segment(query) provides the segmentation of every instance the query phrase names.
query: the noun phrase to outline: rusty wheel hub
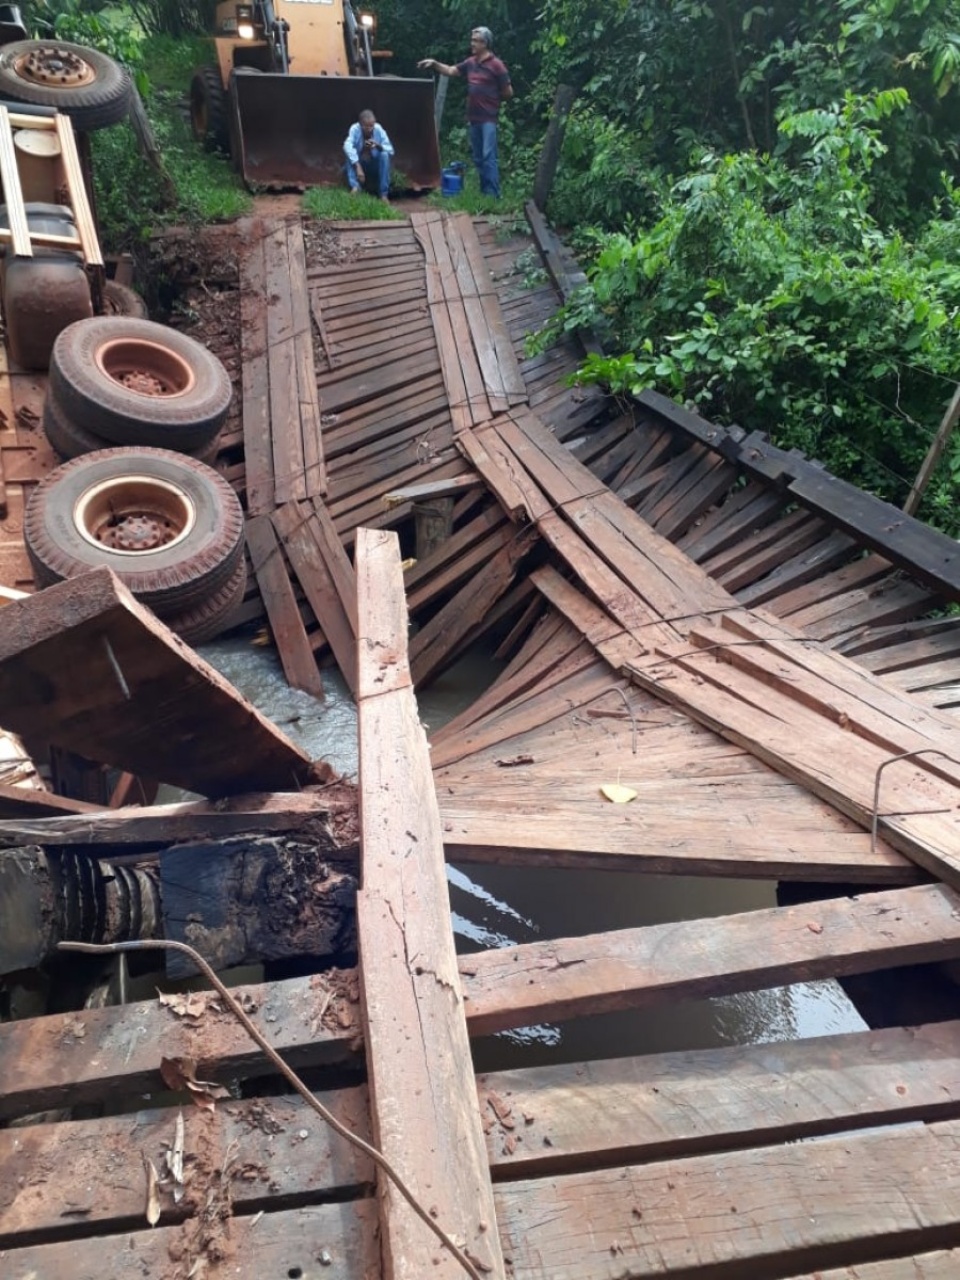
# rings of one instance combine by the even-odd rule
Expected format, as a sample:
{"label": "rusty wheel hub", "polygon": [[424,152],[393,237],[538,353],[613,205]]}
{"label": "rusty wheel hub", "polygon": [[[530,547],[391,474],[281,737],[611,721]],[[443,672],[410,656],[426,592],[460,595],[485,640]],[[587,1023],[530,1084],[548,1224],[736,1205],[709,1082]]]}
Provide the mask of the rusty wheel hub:
{"label": "rusty wheel hub", "polygon": [[76,528],[87,542],[115,553],[133,556],[148,555],[173,546],[187,537],[196,522],[196,507],[187,492],[174,482],[144,475],[130,474],[107,479],[91,486],[78,499],[74,512]]}
{"label": "rusty wheel hub", "polygon": [[83,58],[68,50],[54,47],[45,47],[30,52],[18,63],[17,72],[20,78],[42,86],[65,87],[79,87],[95,82],[96,75],[92,67]]}
{"label": "rusty wheel hub", "polygon": [[153,516],[147,513],[139,514],[128,513],[118,518],[115,523],[109,523],[97,530],[98,541],[116,551],[141,552],[154,550],[172,541],[176,536],[177,531],[167,520]]}
{"label": "rusty wheel hub", "polygon": [[146,396],[163,396],[175,394],[176,388],[171,387],[155,374],[148,370],[142,369],[131,369],[116,377],[117,381],[130,390]]}

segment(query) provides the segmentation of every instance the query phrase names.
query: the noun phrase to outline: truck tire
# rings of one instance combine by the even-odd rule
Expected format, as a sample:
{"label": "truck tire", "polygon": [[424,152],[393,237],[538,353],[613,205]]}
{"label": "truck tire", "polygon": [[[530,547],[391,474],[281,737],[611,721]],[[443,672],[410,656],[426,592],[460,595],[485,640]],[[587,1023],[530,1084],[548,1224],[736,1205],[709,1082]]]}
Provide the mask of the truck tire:
{"label": "truck tire", "polygon": [[[73,422],[59,404],[54,393],[48,391],[42,410],[41,422],[46,438],[59,457],[65,461],[89,453],[112,447],[114,443]],[[179,451],[207,465],[213,465],[220,451],[220,432],[211,441],[194,450]],[[159,428],[155,438],[146,443],[151,447],[166,448],[162,432]]]}
{"label": "truck tire", "polygon": [[230,580],[205,600],[191,609],[165,618],[165,624],[186,642],[195,645],[211,640],[228,628],[243,601],[247,585],[247,568],[245,560],[241,559]]}
{"label": "truck tire", "polygon": [[113,280],[107,280],[103,287],[103,296],[104,314],[112,316],[126,316],[132,318],[145,320],[149,318],[148,308],[143,298],[133,289]]}
{"label": "truck tire", "polygon": [[71,460],[48,475],[32,493],[24,516],[24,539],[38,586],[46,586],[106,564],[137,597],[161,618],[185,613],[212,596],[233,578],[244,554],[242,509],[234,492],[219,474],[195,460],[160,449],[106,449]]}
{"label": "truck tire", "polygon": [[192,131],[195,139],[210,150],[229,151],[229,127],[226,94],[223,87],[218,69],[211,66],[204,66],[194,73],[190,88],[190,117]]}
{"label": "truck tire", "polygon": [[150,321],[107,315],[68,326],[56,339],[50,359],[50,387],[66,415],[75,423],[116,444],[154,445],[159,431],[169,449],[190,450],[202,447],[216,435],[225,420],[232,396],[232,385],[223,364],[200,343],[183,334]]}
{"label": "truck tire", "polygon": [[134,90],[129,75],[117,62],[98,51],[67,42],[51,40],[27,40],[0,46],[0,97],[32,105],[52,107],[70,117],[78,130],[92,131],[112,125],[126,118]]}

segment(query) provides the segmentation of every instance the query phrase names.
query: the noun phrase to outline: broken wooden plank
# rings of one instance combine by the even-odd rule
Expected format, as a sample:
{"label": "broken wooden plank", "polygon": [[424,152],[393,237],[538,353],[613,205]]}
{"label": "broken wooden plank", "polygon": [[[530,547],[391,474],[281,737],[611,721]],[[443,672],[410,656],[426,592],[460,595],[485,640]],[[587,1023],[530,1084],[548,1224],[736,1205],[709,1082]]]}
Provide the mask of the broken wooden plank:
{"label": "broken wooden plank", "polygon": [[264,515],[246,520],[245,531],[247,545],[274,641],[288,685],[321,699],[325,696],[323,683],[288,574],[282,549],[270,519]]}
{"label": "broken wooden plank", "polygon": [[29,733],[33,738],[83,753],[87,757],[211,796],[284,786],[333,776],[328,766],[316,765],[218,674],[181,642],[146,608],[139,604],[109,569],[101,567],[4,607],[0,614],[0,722],[13,731]]}
{"label": "broken wooden plank", "polygon": [[356,690],[356,641],[354,627],[345,610],[327,561],[328,549],[318,541],[314,528],[313,508],[308,503],[289,503],[274,512],[272,519],[298,581],[332,649],[340,670],[351,691]]}
{"label": "broken wooden plank", "polygon": [[[486,1273],[504,1276],[486,1153],[476,1099],[451,923],[440,825],[425,736],[421,726],[407,662],[407,619],[397,536],[360,529],[357,541],[359,642],[358,655],[362,876],[358,914],[367,1058],[377,1144],[448,1233]],[[433,1275],[452,1278],[463,1274],[460,1265],[411,1212],[391,1182],[378,1178],[385,1274],[391,1280],[422,1280],[425,1256],[434,1259]]]}

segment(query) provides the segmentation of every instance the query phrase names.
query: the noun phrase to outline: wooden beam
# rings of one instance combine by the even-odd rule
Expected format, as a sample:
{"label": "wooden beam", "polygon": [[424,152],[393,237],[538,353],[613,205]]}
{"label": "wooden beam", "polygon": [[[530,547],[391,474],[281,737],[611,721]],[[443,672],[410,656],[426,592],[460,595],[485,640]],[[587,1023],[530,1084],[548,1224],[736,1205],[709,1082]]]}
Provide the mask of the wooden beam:
{"label": "wooden beam", "polygon": [[108,568],[99,568],[8,605],[0,612],[0,722],[12,731],[83,754],[87,758],[211,796],[288,786],[332,776],[328,766],[316,766],[222,677],[181,642],[132,595]]}
{"label": "wooden beam", "polygon": [[461,957],[460,967],[471,1034],[485,1034],[578,1016],[759,989],[796,982],[960,957],[960,897],[945,886],[933,885],[867,894],[854,899],[840,898],[795,907],[761,910],[713,919],[694,920],[522,945]]}
{"label": "wooden beam", "polygon": [[524,1177],[549,1177],[586,1168],[644,1162],[714,1151],[764,1146],[877,1125],[960,1118],[960,1021],[905,1029],[901,1027],[784,1042],[694,1050],[494,1072],[476,1078],[494,1175],[500,1180]]}
{"label": "wooden beam", "polygon": [[[76,801],[64,801],[64,809],[51,809],[55,816],[11,819],[0,822],[0,847],[16,847],[27,844],[67,846],[97,845],[119,847],[127,845],[176,844],[187,841],[214,840],[241,834],[264,834],[298,830],[307,824],[324,823],[333,816],[353,807],[353,784],[342,782],[334,795],[327,791],[249,794],[226,797],[215,802],[196,801],[112,810]],[[51,793],[34,792],[43,799]]]}
{"label": "wooden beam", "polygon": [[[74,1239],[28,1247],[2,1255],[6,1280],[52,1280],[56,1277],[68,1277],[72,1280],[102,1280],[106,1277],[141,1276],[170,1277],[181,1274],[229,1274],[232,1280],[260,1280],[264,1277],[322,1277],[330,1273],[334,1280],[368,1280],[378,1274],[376,1216],[369,1201],[313,1205],[277,1213],[239,1215],[232,1223],[230,1233],[215,1237],[208,1255],[200,1218],[190,1218],[180,1225],[132,1230],[144,1222],[141,1185],[141,1209],[135,1224],[119,1235]],[[218,1191],[219,1169],[204,1184],[219,1224],[220,1211],[229,1219],[229,1200]],[[207,1259],[218,1252],[228,1251],[229,1264]],[[171,1121],[168,1143],[175,1132]],[[188,1194],[182,1203],[193,1203]]]}
{"label": "wooden beam", "polygon": [[[357,537],[358,621],[358,679],[362,864],[362,889],[358,896],[358,918],[368,1070],[374,1107],[373,1128],[378,1145],[441,1225],[492,1277],[504,1276],[485,1146],[477,1104],[452,931],[439,816],[424,731],[420,723],[407,660],[407,619],[398,540],[393,534],[361,529]],[[422,1280],[426,1270],[444,1280],[462,1276],[461,1266],[436,1240],[389,1181],[379,1178],[385,1278],[389,1280]]]}
{"label": "wooden beam", "polygon": [[772,1148],[691,1158],[518,1183],[497,1190],[505,1252],[513,1259],[513,1280],[543,1280],[547,1277],[581,1280],[618,1276],[638,1280],[658,1280],[675,1275],[686,1280],[728,1280],[733,1277],[783,1277],[805,1270],[820,1276],[827,1267],[847,1268],[839,1274],[852,1280],[871,1274],[859,1266],[880,1256],[907,1258],[887,1273],[898,1280],[926,1275],[914,1267],[909,1255],[955,1243],[960,1235],[960,1121],[899,1127]]}

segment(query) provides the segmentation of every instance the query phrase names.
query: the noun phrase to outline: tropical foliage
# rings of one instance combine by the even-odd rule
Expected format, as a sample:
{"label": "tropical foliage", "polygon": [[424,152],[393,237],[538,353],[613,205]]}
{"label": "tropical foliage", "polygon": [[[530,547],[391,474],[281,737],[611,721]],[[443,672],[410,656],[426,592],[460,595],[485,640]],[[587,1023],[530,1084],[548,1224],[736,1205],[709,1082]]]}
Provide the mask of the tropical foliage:
{"label": "tropical foliage", "polygon": [[[718,419],[760,429],[893,498],[901,499],[954,388],[958,368],[960,199],[954,176],[960,159],[960,0],[604,0],[440,0],[379,0],[378,45],[392,51],[391,73],[411,76],[424,55],[452,62],[465,53],[471,26],[491,26],[517,91],[499,131],[507,206],[516,208],[529,191],[556,88],[566,83],[578,90],[547,212],[581,252],[591,284],[554,322],[553,330],[589,321],[602,330],[608,355],[588,361],[581,374],[625,391],[655,385]],[[202,47],[191,38],[209,28],[213,0],[132,0],[120,8],[89,0],[33,0],[23,6],[35,30],[98,44],[134,70],[180,193],[178,209],[166,208],[159,184],[143,172],[122,129],[96,137],[102,209],[114,232],[138,235],[164,217],[225,218],[247,199],[225,163],[197,152],[184,126],[182,106],[190,71]],[[954,529],[960,449],[947,450],[924,513]],[[444,159],[467,159],[462,84],[452,81],[440,137]],[[330,201],[313,195],[311,207],[321,215]]]}

